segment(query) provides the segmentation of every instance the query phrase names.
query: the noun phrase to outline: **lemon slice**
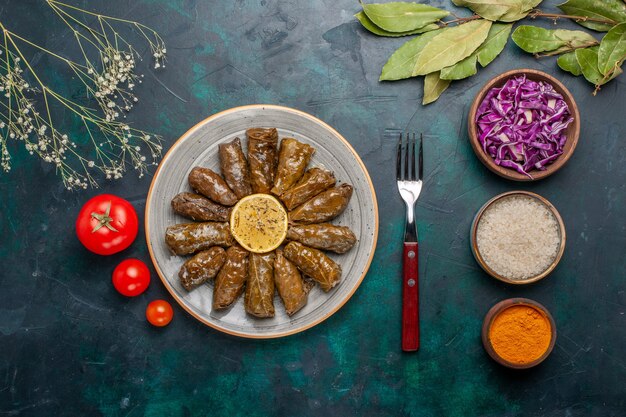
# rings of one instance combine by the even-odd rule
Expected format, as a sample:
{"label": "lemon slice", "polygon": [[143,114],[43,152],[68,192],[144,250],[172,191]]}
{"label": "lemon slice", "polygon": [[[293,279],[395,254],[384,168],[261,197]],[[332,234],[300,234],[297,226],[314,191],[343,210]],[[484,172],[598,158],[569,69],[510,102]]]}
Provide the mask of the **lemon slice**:
{"label": "lemon slice", "polygon": [[249,251],[257,253],[265,253],[276,249],[284,240],[286,236],[288,225],[287,213],[281,203],[271,195],[265,194],[252,194],[241,199],[234,207],[231,214],[230,223],[231,234],[242,247]]}

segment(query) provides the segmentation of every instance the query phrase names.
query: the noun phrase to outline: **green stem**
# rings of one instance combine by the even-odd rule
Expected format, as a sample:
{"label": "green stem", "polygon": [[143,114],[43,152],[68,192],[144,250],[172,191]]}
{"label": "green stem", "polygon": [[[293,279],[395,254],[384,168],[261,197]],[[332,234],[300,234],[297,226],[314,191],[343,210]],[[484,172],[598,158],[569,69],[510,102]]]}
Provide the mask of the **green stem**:
{"label": "green stem", "polygon": [[[6,58],[6,64],[7,74],[11,73],[11,68],[10,59],[8,45],[7,34],[7,30],[0,21],[0,28],[3,32],[4,44],[4,51]],[[8,110],[9,108],[8,117],[7,117],[10,125],[12,113],[12,97],[9,93],[8,102]],[[9,136],[9,129],[6,129],[6,132],[4,140],[8,140]]]}
{"label": "green stem", "polygon": [[[68,13],[53,4],[49,4],[53,10],[74,33],[76,37],[84,56],[86,61],[88,61],[86,54],[81,43],[78,39],[79,36],[93,45],[95,48],[106,47],[106,46],[101,39],[104,35],[94,30]],[[71,25],[66,18],[66,17],[70,19],[81,27],[85,29],[95,40],[95,42],[78,31]]]}
{"label": "green stem", "polygon": [[20,36],[12,32],[5,29],[5,33],[9,35],[11,39],[12,37],[20,40],[25,43],[50,55],[58,59],[63,61],[69,65],[77,65],[81,67],[86,68],[86,67],[75,63],[43,47],[32,42],[27,39]]}
{"label": "green stem", "polygon": [[137,22],[115,17],[103,15],[86,10],[54,0],[45,0],[51,5],[55,5],[68,8],[82,13],[96,17],[100,20],[101,19],[105,20],[109,20],[133,25],[138,28],[142,28],[150,32],[154,36],[157,41],[162,42],[162,38],[158,34],[156,31],[147,26]]}
{"label": "green stem", "polygon": [[[86,70],[88,70],[87,66],[79,64],[70,60],[59,55],[12,32],[5,29],[5,34],[11,38],[15,38],[35,48],[60,60],[69,66],[72,70],[79,78],[88,89],[89,85],[84,81],[83,76],[90,80],[94,81],[93,77],[90,76]],[[22,58],[26,63],[26,60],[20,52]],[[14,45],[16,47],[13,41],[11,41]],[[81,49],[82,51],[82,44]]]}
{"label": "green stem", "polygon": [[69,27],[76,32],[77,32],[71,25],[63,16],[65,16],[70,19],[91,34],[99,45],[95,45],[90,39],[89,41],[96,47],[106,47],[106,43],[102,42],[101,38],[105,39],[106,38],[105,34],[98,32],[89,26],[77,19],[73,16],[54,4],[54,2],[47,2],[53,10],[66,24]]}

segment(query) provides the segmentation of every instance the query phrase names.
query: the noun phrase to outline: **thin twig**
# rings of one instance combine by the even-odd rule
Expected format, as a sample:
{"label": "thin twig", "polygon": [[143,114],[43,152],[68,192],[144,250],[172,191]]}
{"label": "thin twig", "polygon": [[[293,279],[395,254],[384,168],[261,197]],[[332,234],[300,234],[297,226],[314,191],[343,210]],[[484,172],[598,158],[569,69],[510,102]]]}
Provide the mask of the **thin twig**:
{"label": "thin twig", "polygon": [[561,18],[573,20],[577,22],[583,22],[587,21],[601,23],[613,26],[618,24],[618,22],[608,19],[594,18],[586,16],[581,16],[561,14],[545,13],[538,9],[536,9],[531,11],[528,15],[529,18],[534,19],[538,17],[543,17],[552,19],[556,21]]}
{"label": "thin twig", "polygon": [[473,16],[462,18],[457,18],[452,20],[444,21],[440,21],[439,23],[441,27],[446,27],[450,25],[451,24],[461,24],[469,22],[474,20],[481,19],[482,17],[478,15],[471,15]]}

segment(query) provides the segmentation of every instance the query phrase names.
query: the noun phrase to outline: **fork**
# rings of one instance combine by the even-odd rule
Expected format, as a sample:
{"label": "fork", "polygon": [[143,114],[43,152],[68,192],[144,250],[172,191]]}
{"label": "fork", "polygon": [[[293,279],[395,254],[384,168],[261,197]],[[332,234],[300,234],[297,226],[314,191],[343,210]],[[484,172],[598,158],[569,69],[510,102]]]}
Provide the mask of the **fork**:
{"label": "fork", "polygon": [[406,205],[406,220],[403,249],[403,292],[402,315],[402,351],[417,351],[419,347],[419,305],[418,300],[419,296],[418,283],[418,243],[414,212],[416,202],[422,189],[423,169],[423,153],[422,134],[420,134],[419,153],[417,162],[418,172],[416,179],[416,134],[406,132],[406,143],[404,143],[402,132],[400,135],[397,149],[396,172],[398,190]]}

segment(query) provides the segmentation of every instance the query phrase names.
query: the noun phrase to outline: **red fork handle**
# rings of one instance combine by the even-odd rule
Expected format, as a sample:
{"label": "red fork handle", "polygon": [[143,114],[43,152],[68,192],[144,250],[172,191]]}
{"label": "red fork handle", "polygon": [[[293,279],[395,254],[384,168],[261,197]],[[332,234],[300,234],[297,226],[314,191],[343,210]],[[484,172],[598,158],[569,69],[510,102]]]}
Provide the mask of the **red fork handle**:
{"label": "red fork handle", "polygon": [[402,317],[402,351],[417,351],[419,347],[419,307],[418,300],[419,296],[418,281],[418,243],[414,242],[405,242],[403,252],[403,294]]}

